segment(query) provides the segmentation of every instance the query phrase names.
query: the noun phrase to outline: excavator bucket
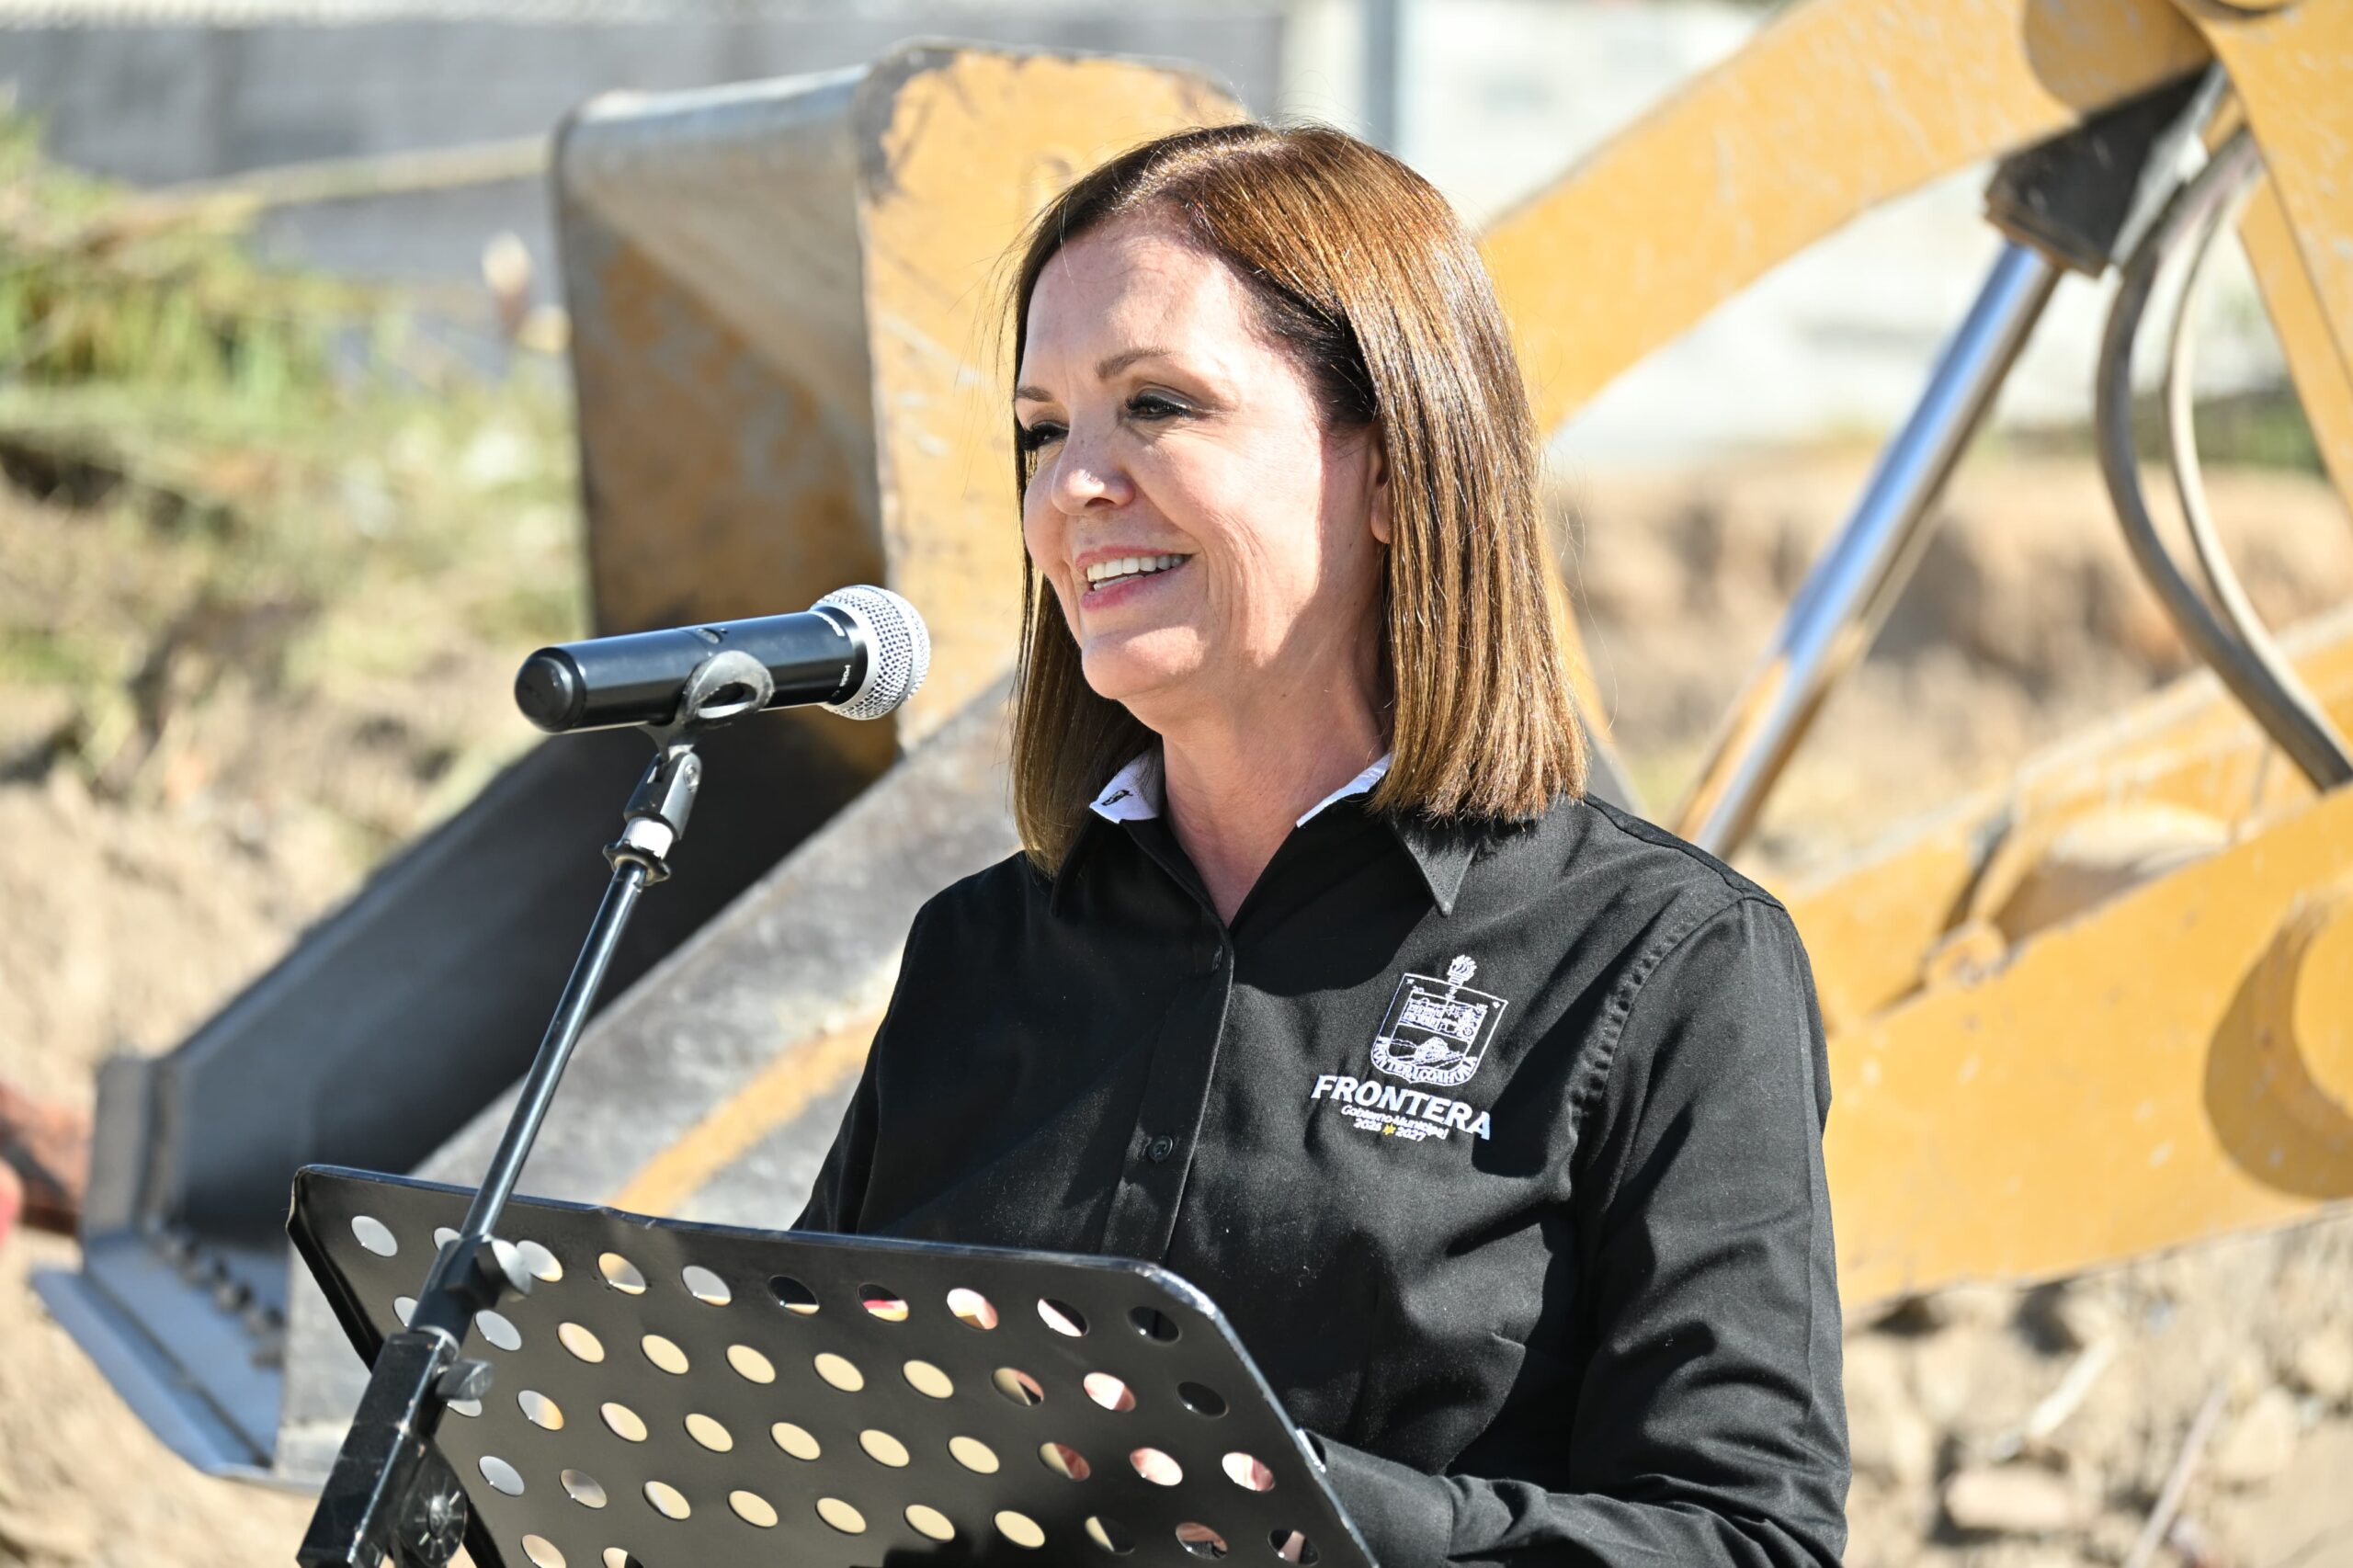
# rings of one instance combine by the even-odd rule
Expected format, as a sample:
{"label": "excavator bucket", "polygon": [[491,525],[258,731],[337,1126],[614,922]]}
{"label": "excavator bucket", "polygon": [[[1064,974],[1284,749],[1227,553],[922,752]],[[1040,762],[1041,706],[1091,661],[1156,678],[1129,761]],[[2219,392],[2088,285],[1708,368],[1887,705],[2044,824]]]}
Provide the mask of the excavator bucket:
{"label": "excavator bucket", "polygon": [[[574,339],[594,620],[606,632],[798,609],[845,583],[884,583],[922,606],[936,648],[927,687],[890,722],[862,725],[805,710],[725,730],[705,746],[709,775],[677,876],[649,897],[607,984],[608,1010],[676,993],[694,953],[723,960],[710,983],[742,993],[741,1028],[599,1062],[611,1038],[599,1022],[558,1103],[600,1130],[594,1172],[565,1172],[551,1150],[526,1175],[531,1189],[585,1198],[638,1180],[682,1185],[681,1155],[649,1166],[632,1152],[675,1142],[682,1076],[696,1104],[802,1105],[821,1120],[831,1077],[772,1068],[781,1045],[846,1027],[871,1003],[917,897],[1009,846],[1001,786],[983,765],[1018,614],[1018,530],[1008,522],[1009,433],[995,326],[1000,265],[1024,222],[1075,174],[1133,142],[1240,111],[1203,76],[1121,61],[923,44],[865,69],[673,95],[606,97],[583,107],[562,131],[553,176]],[[182,1455],[213,1471],[308,1481],[324,1471],[350,1406],[347,1347],[303,1343],[309,1281],[290,1278],[282,1227],[292,1171],[308,1162],[478,1174],[472,1131],[528,1066],[607,874],[599,857],[646,754],[627,732],[548,741],[401,858],[179,1048],[157,1060],[118,1060],[103,1072],[81,1270],[41,1277],[43,1299],[145,1420]],[[734,946],[687,941],[777,919],[793,917],[801,990],[723,963]],[[926,738],[971,708],[961,741],[903,764],[852,837],[816,835]]]}

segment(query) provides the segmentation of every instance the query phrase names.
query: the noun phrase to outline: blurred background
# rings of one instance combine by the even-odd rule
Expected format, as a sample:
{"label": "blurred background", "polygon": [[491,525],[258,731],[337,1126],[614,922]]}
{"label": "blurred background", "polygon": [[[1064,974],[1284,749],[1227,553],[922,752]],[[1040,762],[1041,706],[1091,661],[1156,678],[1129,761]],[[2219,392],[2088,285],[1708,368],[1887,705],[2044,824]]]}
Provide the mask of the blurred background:
{"label": "blurred background", "polygon": [[[170,1051],[417,834],[450,818],[536,740],[506,696],[520,655],[590,625],[566,301],[550,194],[551,132],[584,100],[860,66],[905,39],[950,39],[1190,62],[1257,114],[1330,120],[1393,148],[1482,227],[1752,37],[1774,7],[1690,0],[0,0],[0,1079],[25,1144],[69,1165],[102,1058]],[[1970,1285],[1874,1307],[1848,1323],[1855,1562],[2030,1565],[2154,1561],[2267,1568],[2353,1564],[2353,1223],[2341,1218],[2199,1246],[2028,1289]],[[1692,778],[1718,722],[1994,259],[1981,165],[1875,210],[1781,267],[1608,387],[1552,442],[1552,496],[1599,698],[1634,786],[1660,814]],[[1859,671],[1837,690],[1740,860],[1776,890],[1803,887],[1921,812],[2007,776],[2040,747],[2108,719],[2192,665],[2120,540],[2092,457],[2090,367],[2109,290],[2071,276],[1943,500],[1927,557]],[[48,1567],[290,1562],[307,1500],[199,1473],[159,1443],[31,1292],[33,1269],[74,1267],[73,1241],[21,1224],[0,1250],[0,1561]],[[2200,426],[2212,505],[2255,604],[2289,627],[2353,595],[2353,540],[2243,260],[2226,244],[2199,320]],[[2196,1455],[2154,1551],[2142,1540],[2194,1429]]]}

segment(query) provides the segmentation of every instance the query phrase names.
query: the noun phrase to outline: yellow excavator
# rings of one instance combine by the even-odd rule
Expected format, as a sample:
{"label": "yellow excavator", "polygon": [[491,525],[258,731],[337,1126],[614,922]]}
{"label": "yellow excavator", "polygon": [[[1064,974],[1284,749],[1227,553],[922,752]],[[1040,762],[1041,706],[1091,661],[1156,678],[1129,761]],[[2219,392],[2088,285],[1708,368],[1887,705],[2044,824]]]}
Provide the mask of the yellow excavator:
{"label": "yellow excavator", "polygon": [[[2193,285],[2221,235],[2242,242],[2330,478],[2353,498],[2353,0],[1796,0],[1733,55],[1493,226],[1483,242],[1547,428],[1765,272],[1874,207],[1987,158],[1999,256],[1732,710],[1688,798],[1660,819],[1720,855],[1735,853],[1826,694],[1860,656],[1920,556],[1937,497],[2064,272],[2119,278],[2094,377],[2098,460],[2130,552],[2204,669],[1787,896],[1814,960],[1838,1107],[1827,1137],[1846,1295],[1857,1306],[1970,1278],[2029,1279],[2317,1211],[2353,1187],[2353,608],[2277,636],[2253,614],[2204,506],[2190,414]],[[1161,65],[938,44],[905,47],[863,70],[699,92],[594,100],[563,128],[555,164],[597,631],[612,632],[791,610],[847,582],[884,583],[920,606],[936,644],[929,685],[886,726],[784,713],[713,740],[694,848],[633,932],[524,1176],[527,1191],[728,1223],[780,1224],[795,1212],[864,1056],[915,906],[944,882],[1011,852],[1001,711],[1019,597],[995,285],[1020,223],[1075,173],[1140,138],[1241,112],[1209,80]],[[363,1374],[278,1234],[292,1170],[312,1160],[476,1180],[604,873],[593,855],[642,757],[626,734],[549,742],[397,862],[175,1053],[105,1072],[80,1271],[41,1279],[50,1304],[159,1433],[208,1469],[301,1481],[321,1473]],[[2165,451],[2136,449],[2135,366],[2162,362]],[[2156,525],[2150,485],[2171,488],[2180,545]]]}

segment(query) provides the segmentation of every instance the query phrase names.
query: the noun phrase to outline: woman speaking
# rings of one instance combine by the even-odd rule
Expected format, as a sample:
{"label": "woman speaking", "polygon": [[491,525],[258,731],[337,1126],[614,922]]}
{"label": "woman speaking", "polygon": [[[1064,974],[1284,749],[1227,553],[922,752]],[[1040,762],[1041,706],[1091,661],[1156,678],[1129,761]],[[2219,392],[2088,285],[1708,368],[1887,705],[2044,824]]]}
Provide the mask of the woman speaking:
{"label": "woman speaking", "polygon": [[915,921],[896,993],[801,1228],[1120,1256],[1165,1264],[1222,1305],[1384,1568],[1443,1564],[1813,1564],[1838,1561],[1847,1472],[1832,1230],[1820,1145],[1829,1086],[1808,964],[1786,911],[1766,892],[1667,834],[1586,797],[1538,504],[1538,437],[1491,282],[1443,198],[1398,162],[1335,131],[1235,126],[1178,133],[1128,152],[1076,182],[1031,230],[1013,283],[1017,474],[1028,567],[1012,737],[1014,807],[1026,851],[939,893]]}

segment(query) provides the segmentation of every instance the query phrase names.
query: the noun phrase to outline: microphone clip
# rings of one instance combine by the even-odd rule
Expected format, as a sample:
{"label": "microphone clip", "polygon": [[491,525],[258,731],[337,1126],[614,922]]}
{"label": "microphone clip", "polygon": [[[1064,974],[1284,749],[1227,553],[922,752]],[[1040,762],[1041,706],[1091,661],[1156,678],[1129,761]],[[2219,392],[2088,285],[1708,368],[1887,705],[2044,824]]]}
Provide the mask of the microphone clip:
{"label": "microphone clip", "polygon": [[699,663],[684,685],[677,711],[666,724],[644,727],[656,750],[626,807],[624,831],[603,853],[614,870],[630,862],[642,867],[649,887],[670,876],[668,858],[684,835],[702,778],[702,762],[693,748],[702,733],[764,709],[773,695],[773,678],[765,665],[740,650],[722,650]]}

